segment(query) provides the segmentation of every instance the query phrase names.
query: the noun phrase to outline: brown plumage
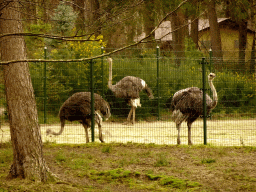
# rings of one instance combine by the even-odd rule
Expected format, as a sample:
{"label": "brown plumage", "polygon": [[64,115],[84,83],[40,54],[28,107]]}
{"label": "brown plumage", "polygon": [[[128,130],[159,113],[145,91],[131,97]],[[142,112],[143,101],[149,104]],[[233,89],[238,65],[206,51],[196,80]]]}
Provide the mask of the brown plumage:
{"label": "brown plumage", "polygon": [[[47,135],[49,134],[58,135],[62,134],[65,124],[65,120],[71,121],[76,121],[80,122],[83,126],[85,130],[86,136],[86,143],[89,143],[88,129],[91,125],[91,93],[89,92],[79,92],[74,94],[65,101],[61,107],[59,112],[59,116],[61,124],[61,128],[59,132],[58,133],[54,132],[50,129],[47,130]],[[109,104],[99,95],[95,93],[94,92],[95,103],[94,101],[95,115],[95,121],[98,125],[99,133],[99,141],[104,142],[102,134],[101,123],[102,125],[102,117],[100,116],[105,116],[103,117],[108,118],[111,116]]]}
{"label": "brown plumage", "polygon": [[[194,121],[200,116],[203,115],[203,91],[200,89],[196,87],[191,87],[189,88],[183,89],[179,91],[178,91],[173,95],[170,106],[172,113],[172,119],[175,121],[178,132],[177,144],[180,144],[180,128],[181,124],[183,121],[187,121],[188,131],[188,144],[192,146],[191,135],[191,126]],[[211,89],[213,93],[213,101],[208,94],[206,94],[206,98],[207,116],[210,112],[210,111],[216,107],[218,101],[217,94],[215,87],[213,85],[212,81],[215,77],[215,73],[210,73],[208,76],[208,81]]]}
{"label": "brown plumage", "polygon": [[[114,93],[115,97],[120,98],[124,98],[128,104],[128,105],[132,106],[127,119],[127,123],[131,123],[134,124],[135,122],[135,110],[137,107],[141,107],[140,100],[140,95],[139,95],[141,91],[145,91],[150,99],[153,99],[154,97],[151,90],[144,80],[138,77],[131,76],[127,76],[122,79],[114,85],[112,85],[112,58],[108,58],[109,66],[109,77],[108,86],[110,90]],[[132,115],[133,117],[132,122],[131,119]]]}

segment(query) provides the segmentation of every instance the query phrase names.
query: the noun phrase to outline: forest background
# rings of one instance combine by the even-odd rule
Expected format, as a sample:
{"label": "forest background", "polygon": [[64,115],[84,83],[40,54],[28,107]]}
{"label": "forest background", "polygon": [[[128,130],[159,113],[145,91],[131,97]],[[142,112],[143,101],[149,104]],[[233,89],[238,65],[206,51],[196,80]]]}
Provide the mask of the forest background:
{"label": "forest background", "polygon": [[[173,14],[165,18],[164,21],[171,21],[172,31],[172,41],[162,41],[165,36],[155,39],[155,28],[166,14],[177,7],[183,1],[148,0],[116,1],[85,0],[87,1],[45,1],[25,2],[21,3],[23,10],[23,23],[25,28],[28,59],[45,59],[61,60],[65,62],[47,63],[46,89],[47,93],[47,109],[50,116],[56,117],[60,105],[71,95],[77,91],[90,91],[90,66],[88,61],[82,62],[66,62],[65,59],[77,59],[93,57],[104,53],[108,53],[124,46],[133,44],[145,37],[139,44],[113,54],[115,65],[113,73],[115,74],[114,81],[116,82],[126,75],[138,76],[146,80],[152,89],[155,95],[159,93],[160,101],[160,107],[164,108],[165,101],[178,90],[192,85],[202,88],[201,73],[201,57],[209,58],[210,53],[199,47],[198,19],[209,19],[211,34],[211,47],[214,67],[210,70],[216,72],[218,77],[215,83],[220,101],[225,101],[220,103],[213,112],[220,115],[227,114],[239,114],[243,116],[250,116],[255,113],[255,109],[249,106],[255,106],[256,102],[255,96],[256,92],[255,73],[255,33],[252,45],[247,43],[247,26],[254,26],[255,20],[254,9],[256,3],[252,0],[226,1],[199,1],[193,0],[187,2]],[[230,18],[239,24],[239,58],[233,58],[223,59],[223,55],[227,50],[222,50],[221,39],[217,18]],[[96,92],[104,96],[112,105],[114,115],[120,114],[120,110],[127,108],[125,103],[115,98],[107,88],[108,72],[107,64],[104,59],[103,66],[101,59],[94,59],[95,71],[94,75]],[[44,81],[44,63],[30,63],[30,70],[36,97],[41,123],[43,119]],[[144,118],[152,114],[157,114],[157,101],[148,103],[146,98],[140,116]],[[156,77],[157,47],[160,46],[160,78],[158,82]],[[246,51],[247,46],[251,47],[250,52]],[[245,54],[250,55],[250,59],[245,58]],[[147,97],[142,94],[142,98]],[[210,72],[209,66],[207,72]]]}

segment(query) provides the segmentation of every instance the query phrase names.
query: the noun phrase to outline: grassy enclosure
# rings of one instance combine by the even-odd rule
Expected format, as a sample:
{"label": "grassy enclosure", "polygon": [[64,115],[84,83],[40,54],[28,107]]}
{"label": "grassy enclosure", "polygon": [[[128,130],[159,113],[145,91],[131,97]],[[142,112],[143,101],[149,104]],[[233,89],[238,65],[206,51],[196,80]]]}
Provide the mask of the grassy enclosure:
{"label": "grassy enclosure", "polygon": [[5,180],[12,162],[12,152],[11,145],[7,143],[0,146],[0,191],[7,191],[95,191],[110,192],[121,191],[184,191],[254,191],[256,186],[256,178],[255,165],[256,151],[255,147],[215,147],[199,145],[193,146],[182,145],[180,146],[166,145],[144,144],[133,143],[121,144],[116,143],[106,144],[93,143],[76,145],[54,144],[44,143],[44,156],[50,169],[59,179],[50,179],[47,183],[34,182],[30,180],[22,180],[18,179],[10,180]]}

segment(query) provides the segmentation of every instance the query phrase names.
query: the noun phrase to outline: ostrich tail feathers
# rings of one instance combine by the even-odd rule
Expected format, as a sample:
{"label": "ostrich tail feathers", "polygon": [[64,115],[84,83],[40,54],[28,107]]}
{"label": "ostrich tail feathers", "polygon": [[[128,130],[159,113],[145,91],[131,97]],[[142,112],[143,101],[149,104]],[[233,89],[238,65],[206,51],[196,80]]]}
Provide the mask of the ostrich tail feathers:
{"label": "ostrich tail feathers", "polygon": [[166,109],[167,108],[170,108],[172,111],[174,109],[172,103],[172,97],[168,98],[165,104]]}
{"label": "ostrich tail feathers", "polygon": [[64,119],[60,118],[61,120],[61,128],[59,132],[55,132],[50,129],[47,129],[46,134],[48,135],[52,134],[50,135],[61,135],[64,129],[65,121]]}

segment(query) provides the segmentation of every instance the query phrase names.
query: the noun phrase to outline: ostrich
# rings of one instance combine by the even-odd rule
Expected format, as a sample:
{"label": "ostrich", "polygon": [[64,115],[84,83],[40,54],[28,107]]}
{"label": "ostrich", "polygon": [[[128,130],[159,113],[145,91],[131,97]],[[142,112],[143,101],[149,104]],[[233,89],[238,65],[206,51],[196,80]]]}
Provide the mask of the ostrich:
{"label": "ostrich", "polygon": [[[114,85],[112,85],[112,58],[108,58],[109,66],[109,73],[108,88],[114,93],[115,97],[120,98],[124,98],[127,103],[127,104],[131,106],[131,109],[128,115],[127,122],[126,124],[132,123],[133,125],[135,122],[135,110],[137,107],[141,107],[140,98],[139,93],[143,90],[145,91],[150,99],[153,99],[154,97],[151,90],[144,80],[140,78],[132,76],[127,76],[122,79]],[[133,117],[133,119],[130,118]]]}
{"label": "ostrich", "polygon": [[[49,129],[46,132],[48,136],[50,134],[55,135],[59,135],[63,132],[65,124],[65,120],[71,121],[76,121],[80,122],[83,126],[85,130],[86,138],[86,143],[89,143],[88,129],[91,125],[91,93],[89,92],[79,92],[74,94],[65,101],[61,107],[59,112],[59,116],[61,124],[61,128],[59,132],[57,133]],[[101,123],[102,125],[102,117],[100,116],[104,116],[106,119],[111,116],[109,104],[99,95],[95,93],[94,92],[95,104],[95,121],[98,125],[99,133],[99,141],[104,142],[102,134]]]}
{"label": "ostrich", "polygon": [[[176,125],[178,131],[177,144],[180,144],[180,128],[181,124],[183,121],[187,121],[188,131],[188,144],[192,146],[191,135],[191,126],[194,121],[201,115],[203,114],[203,91],[200,89],[196,87],[191,87],[177,91],[173,96],[172,99],[170,97],[169,101],[171,100],[170,106],[172,113],[172,119],[175,121]],[[217,94],[216,90],[212,82],[215,77],[215,73],[211,73],[208,75],[208,79],[209,85],[213,93],[213,101],[208,94],[206,94],[206,98],[207,114],[209,114],[211,110],[215,108],[217,104],[218,101]]]}

